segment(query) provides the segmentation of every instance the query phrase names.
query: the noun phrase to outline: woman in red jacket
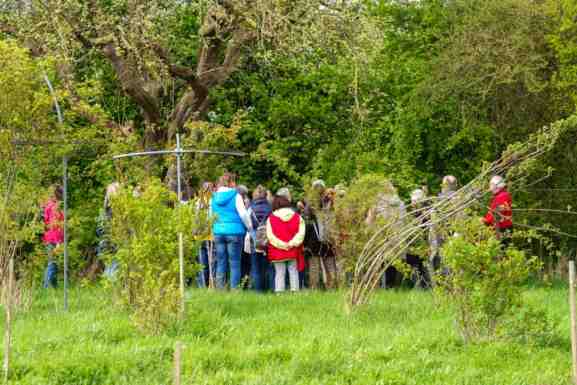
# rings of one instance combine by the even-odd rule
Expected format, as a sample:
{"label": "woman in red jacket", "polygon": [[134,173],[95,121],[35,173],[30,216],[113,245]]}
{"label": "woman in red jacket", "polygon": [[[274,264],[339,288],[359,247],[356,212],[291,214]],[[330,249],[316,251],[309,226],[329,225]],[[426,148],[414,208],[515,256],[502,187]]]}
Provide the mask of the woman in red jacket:
{"label": "woman in red jacket", "polygon": [[512,198],[506,187],[506,183],[504,178],[500,176],[494,176],[490,182],[490,190],[493,195],[488,212],[481,220],[485,225],[494,227],[497,238],[501,240],[503,246],[507,247],[510,242],[513,229],[512,212]]}
{"label": "woman in red jacket", "polygon": [[285,291],[285,278],[287,269],[289,274],[290,289],[294,292],[299,290],[299,278],[298,271],[304,269],[303,243],[305,235],[305,223],[299,214],[292,209],[290,199],[288,194],[277,194],[273,201],[272,207],[273,211],[267,220],[268,256],[269,260],[273,263],[275,270],[275,292],[281,292]]}

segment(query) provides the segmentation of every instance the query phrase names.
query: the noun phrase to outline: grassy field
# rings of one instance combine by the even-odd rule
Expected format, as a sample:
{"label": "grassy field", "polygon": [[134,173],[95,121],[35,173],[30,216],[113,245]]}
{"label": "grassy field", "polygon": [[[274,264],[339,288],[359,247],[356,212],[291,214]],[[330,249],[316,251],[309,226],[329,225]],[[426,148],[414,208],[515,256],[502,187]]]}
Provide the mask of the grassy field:
{"label": "grassy field", "polygon": [[170,384],[174,341],[184,341],[184,384],[348,384],[531,385],[570,384],[570,346],[566,288],[529,289],[526,294],[528,299],[545,307],[559,324],[556,341],[547,347],[508,343],[488,343],[464,345],[455,332],[449,315],[435,306],[430,293],[411,291],[381,291],[371,305],[353,316],[344,315],[342,294],[304,292],[279,296],[248,293],[217,293],[195,290],[189,292],[188,319],[184,324],[160,337],[145,337],[133,329],[126,315],[110,306],[106,291],[97,289],[74,289],[71,293],[71,310],[67,314],[61,311],[61,292],[48,292],[36,305],[34,311],[18,315],[15,325],[12,384]]}

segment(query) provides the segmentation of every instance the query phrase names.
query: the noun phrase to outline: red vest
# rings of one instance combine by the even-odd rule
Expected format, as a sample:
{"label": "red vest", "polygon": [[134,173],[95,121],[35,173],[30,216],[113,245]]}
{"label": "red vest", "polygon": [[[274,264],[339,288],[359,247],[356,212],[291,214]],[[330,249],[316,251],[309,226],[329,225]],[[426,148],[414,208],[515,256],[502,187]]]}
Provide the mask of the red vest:
{"label": "red vest", "polygon": [[512,217],[512,199],[510,194],[504,189],[503,189],[494,195],[490,205],[490,208],[484,219],[486,224],[494,226],[499,229],[508,229],[513,226]]}
{"label": "red vest", "polygon": [[[289,242],[298,232],[301,218],[296,212],[288,222],[284,222],[273,214],[269,216],[270,223],[273,234],[280,240],[284,242]],[[301,265],[304,264],[303,253],[303,245],[288,250],[284,250],[276,248],[269,242],[268,249],[268,259],[271,261],[296,260],[299,262],[299,270],[301,270]]]}

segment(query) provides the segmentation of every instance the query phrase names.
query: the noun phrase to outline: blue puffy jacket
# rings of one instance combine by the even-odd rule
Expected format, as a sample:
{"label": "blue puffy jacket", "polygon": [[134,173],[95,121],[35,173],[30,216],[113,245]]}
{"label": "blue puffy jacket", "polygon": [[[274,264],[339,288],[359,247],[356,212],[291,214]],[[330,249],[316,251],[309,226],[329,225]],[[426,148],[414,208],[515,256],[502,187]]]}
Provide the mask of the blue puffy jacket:
{"label": "blue puffy jacket", "polygon": [[237,191],[232,189],[227,191],[217,192],[212,195],[211,206],[212,214],[216,216],[213,226],[213,235],[243,235],[246,233],[246,229],[236,208],[236,196],[238,195]]}

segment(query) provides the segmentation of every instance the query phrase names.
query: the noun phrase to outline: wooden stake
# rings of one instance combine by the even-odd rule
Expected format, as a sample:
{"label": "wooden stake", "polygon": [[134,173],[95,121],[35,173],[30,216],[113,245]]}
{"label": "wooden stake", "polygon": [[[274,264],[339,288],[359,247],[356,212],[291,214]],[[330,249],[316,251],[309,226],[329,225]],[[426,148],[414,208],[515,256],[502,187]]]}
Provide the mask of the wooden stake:
{"label": "wooden stake", "polygon": [[178,340],[175,345],[174,358],[174,385],[181,385],[181,370],[182,348],[182,343]]}
{"label": "wooden stake", "polygon": [[14,258],[12,255],[9,262],[8,291],[7,289],[6,308],[5,330],[4,345],[4,360],[3,364],[4,376],[4,383],[8,384],[10,361],[11,343],[12,309],[13,292],[14,280]]}
{"label": "wooden stake", "polygon": [[179,231],[178,235],[179,255],[179,275],[180,297],[180,318],[184,320],[185,308],[185,291],[184,268],[184,250],[183,233]]}
{"label": "wooden stake", "polygon": [[571,321],[571,341],[572,351],[573,383],[577,385],[577,312],[577,308],[575,294],[575,262],[570,260],[569,265],[569,297],[570,301]]}

